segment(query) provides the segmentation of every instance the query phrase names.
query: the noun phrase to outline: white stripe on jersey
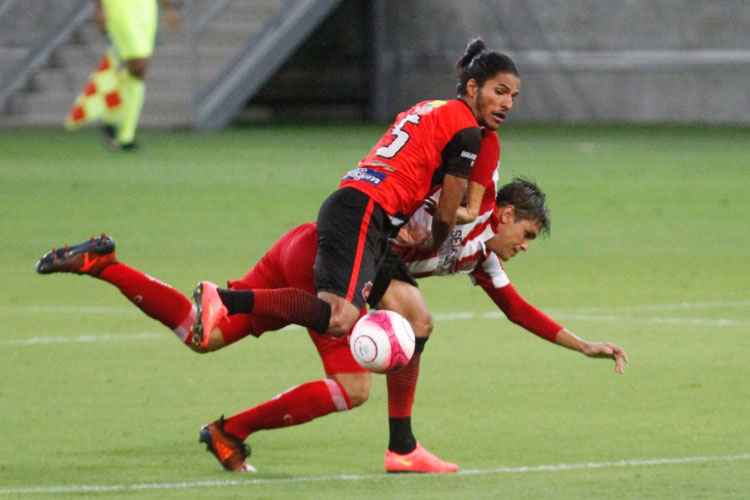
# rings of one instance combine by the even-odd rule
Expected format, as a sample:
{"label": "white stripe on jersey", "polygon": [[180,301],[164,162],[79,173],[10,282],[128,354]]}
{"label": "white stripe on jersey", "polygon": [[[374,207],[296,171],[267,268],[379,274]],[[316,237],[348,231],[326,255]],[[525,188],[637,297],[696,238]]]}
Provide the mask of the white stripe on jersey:
{"label": "white stripe on jersey", "polygon": [[[471,273],[476,270],[483,271],[491,278],[493,285],[497,288],[502,288],[510,282],[497,257],[493,253],[486,251],[485,242],[494,236],[490,221],[492,209],[479,215],[473,222],[455,226],[451,233],[440,249],[434,252],[429,256],[406,262],[407,269],[414,277],[421,277],[462,273]],[[432,216],[429,212],[425,203],[413,214],[407,224],[410,229],[419,228],[416,232],[420,231],[430,233],[432,222]],[[439,197],[440,189],[431,196],[434,205]]]}

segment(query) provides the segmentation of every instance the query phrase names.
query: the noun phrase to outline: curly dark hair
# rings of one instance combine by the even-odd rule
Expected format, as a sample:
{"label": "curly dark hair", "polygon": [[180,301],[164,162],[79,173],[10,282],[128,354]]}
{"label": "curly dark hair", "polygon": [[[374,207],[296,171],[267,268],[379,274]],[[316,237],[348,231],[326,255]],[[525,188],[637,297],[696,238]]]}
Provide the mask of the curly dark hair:
{"label": "curly dark hair", "polygon": [[530,180],[523,178],[514,178],[511,182],[504,185],[498,190],[496,198],[496,205],[501,206],[505,206],[512,205],[515,210],[515,220],[530,220],[537,221],[541,227],[541,233],[549,235],[551,228],[550,214],[549,210],[545,204],[546,200],[546,195],[537,184]]}

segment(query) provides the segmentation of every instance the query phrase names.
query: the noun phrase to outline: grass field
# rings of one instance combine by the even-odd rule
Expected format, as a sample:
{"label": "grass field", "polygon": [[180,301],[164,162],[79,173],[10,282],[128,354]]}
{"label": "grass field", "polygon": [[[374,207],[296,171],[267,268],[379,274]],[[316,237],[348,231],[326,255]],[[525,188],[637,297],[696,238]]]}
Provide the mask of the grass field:
{"label": "grass field", "polygon": [[120,259],[188,292],[199,279],[220,281],[241,275],[281,233],[298,223],[314,219],[320,202],[377,138],[380,127],[253,127],[208,135],[144,133],[144,149],[136,155],[112,155],[101,149],[94,134],[65,135],[56,131],[3,131],[0,135],[0,321],[0,498],[142,497],[147,498],[392,498],[721,499],[750,497],[750,384],[747,380],[750,345],[750,230],[748,129],[582,127],[526,127],[510,124],[503,133],[503,180],[521,174],[537,180],[547,192],[552,211],[553,233],[507,266],[511,279],[526,298],[584,337],[618,342],[630,352],[631,364],[624,377],[613,374],[610,362],[590,360],[539,340],[500,317],[492,303],[464,277],[425,279],[422,288],[437,319],[435,333],[425,352],[414,419],[417,436],[428,448],[462,465],[463,473],[451,477],[387,476],[381,470],[387,435],[384,377],[376,377],[370,402],[350,413],[330,416],[299,427],[252,436],[254,476],[225,474],[197,443],[197,430],[204,422],[248,407],[323,373],[314,350],[302,330],[290,330],[244,341],[221,352],[200,357],[180,345],[165,328],[141,314],[109,285],[81,276],[35,276],[32,264],[49,247],[106,231],[115,236]]}

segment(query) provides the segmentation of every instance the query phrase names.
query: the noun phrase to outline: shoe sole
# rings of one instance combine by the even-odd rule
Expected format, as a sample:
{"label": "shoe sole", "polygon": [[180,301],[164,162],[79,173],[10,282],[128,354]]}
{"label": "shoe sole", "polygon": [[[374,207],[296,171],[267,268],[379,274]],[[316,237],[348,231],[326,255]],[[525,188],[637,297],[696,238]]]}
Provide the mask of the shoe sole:
{"label": "shoe sole", "polygon": [[[61,260],[65,260],[86,253],[90,253],[98,255],[105,255],[115,251],[115,241],[108,237],[100,237],[98,238],[81,243],[68,248],[64,256]],[[59,271],[61,267],[52,267],[55,261],[54,254],[57,250],[54,250],[42,256],[38,261],[35,267],[38,274],[51,274]],[[49,267],[45,267],[45,260],[52,255],[52,262],[49,263]]]}
{"label": "shoe sole", "polygon": [[192,337],[192,342],[194,346],[201,347],[203,343],[203,336],[202,311],[202,302],[203,284],[199,283],[193,291],[193,300],[196,307],[196,319],[193,326]]}

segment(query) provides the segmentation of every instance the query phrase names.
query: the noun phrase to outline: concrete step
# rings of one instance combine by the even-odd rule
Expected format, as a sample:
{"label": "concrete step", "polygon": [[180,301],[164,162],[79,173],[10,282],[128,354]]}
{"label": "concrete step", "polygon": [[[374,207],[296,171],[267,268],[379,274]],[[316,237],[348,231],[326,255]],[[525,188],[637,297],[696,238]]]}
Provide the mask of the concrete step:
{"label": "concrete step", "polygon": [[[190,20],[183,15],[181,28],[175,33],[168,29],[162,19],[157,36],[157,44],[147,77],[147,91],[142,123],[161,125],[185,125],[190,122],[192,98],[195,91],[214,80],[253,34],[257,33],[274,17],[280,13],[287,0],[253,0],[252,2],[232,1],[191,41],[188,31],[200,16],[209,10],[213,3],[201,1],[193,2],[195,9]],[[39,124],[56,125],[61,123],[71,104],[107,47],[108,42],[93,20],[84,24],[71,38],[69,42],[54,52],[49,63],[34,76],[27,90],[14,97],[11,103],[14,113],[0,116],[1,124]],[[0,50],[0,69],[12,67],[11,62],[19,56],[19,49]]]}
{"label": "concrete step", "polygon": [[[29,98],[15,98],[13,106],[15,113],[3,115],[0,121],[6,121],[32,123],[51,125],[61,125],[73,101],[73,96],[55,93],[47,93]],[[190,120],[191,107],[189,98],[166,93],[147,92],[141,119],[142,123],[147,124],[176,125],[188,125]]]}
{"label": "concrete step", "polygon": [[[30,92],[35,93],[48,92],[62,92],[74,95],[82,89],[87,80],[89,70],[75,72],[65,69],[58,70],[45,70],[34,76],[30,84]],[[146,79],[147,91],[161,89],[180,93],[193,92],[193,75],[188,75],[184,67],[175,66],[167,68],[163,67],[152,68]],[[198,75],[202,80],[213,76],[207,72]]]}

